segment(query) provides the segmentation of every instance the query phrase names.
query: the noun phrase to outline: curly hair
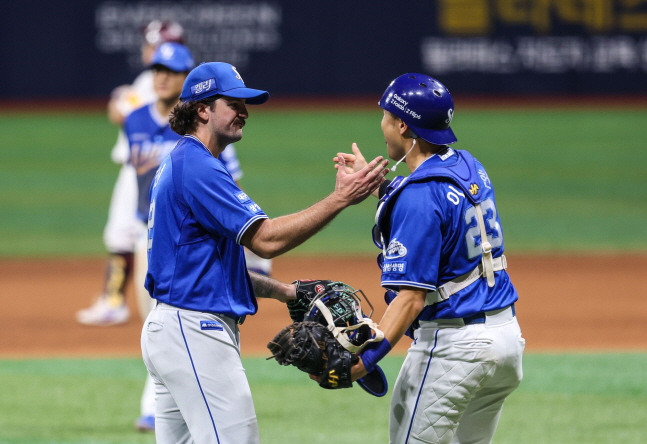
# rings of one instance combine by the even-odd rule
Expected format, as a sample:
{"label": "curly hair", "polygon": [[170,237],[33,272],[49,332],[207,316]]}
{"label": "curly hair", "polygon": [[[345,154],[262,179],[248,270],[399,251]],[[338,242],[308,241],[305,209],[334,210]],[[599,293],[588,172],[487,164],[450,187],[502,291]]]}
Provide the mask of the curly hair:
{"label": "curly hair", "polygon": [[208,105],[212,111],[213,109],[214,103],[219,96],[212,96],[200,101],[181,102],[176,105],[172,111],[169,120],[170,126],[173,131],[180,135],[192,134],[196,131],[198,123],[198,108],[202,105]]}

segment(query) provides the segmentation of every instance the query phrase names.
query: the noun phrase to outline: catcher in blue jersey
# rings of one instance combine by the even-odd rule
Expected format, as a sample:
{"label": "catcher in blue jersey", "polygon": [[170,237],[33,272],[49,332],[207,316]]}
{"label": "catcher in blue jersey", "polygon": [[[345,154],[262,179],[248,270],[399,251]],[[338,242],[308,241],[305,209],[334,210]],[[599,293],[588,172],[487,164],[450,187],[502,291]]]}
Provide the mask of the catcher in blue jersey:
{"label": "catcher in blue jersey", "polygon": [[179,104],[174,107],[170,120],[171,129],[184,136],[158,168],[151,187],[148,223],[148,270],[145,285],[156,305],[147,318],[142,329],[142,351],[145,364],[154,381],[156,396],[155,434],[158,443],[249,444],[259,443],[258,427],[249,385],[241,362],[238,325],[257,310],[256,297],[270,297],[284,302],[297,299],[299,283],[285,284],[246,269],[243,246],[264,258],[272,258],[297,246],[316,233],[345,208],[363,200],[378,188],[388,171],[385,167],[388,161],[379,156],[357,172],[348,173],[340,159],[334,191],[305,210],[271,220],[253,199],[238,187],[218,156],[227,145],[241,140],[248,116],[247,104],[263,104],[270,97],[266,91],[248,88],[235,68],[228,63],[212,62],[202,64],[192,70],[184,82]]}
{"label": "catcher in blue jersey", "polygon": [[[409,72],[398,77],[388,86],[379,102],[383,112],[381,127],[386,142],[388,157],[405,161],[411,173],[406,177],[399,176],[380,188],[373,240],[380,249],[381,285],[387,290],[385,297],[388,307],[378,325],[385,335],[385,341],[373,343],[360,354],[360,361],[352,368],[353,380],[374,369],[378,361],[406,334],[413,340],[394,387],[390,418],[390,443],[488,443],[492,441],[505,399],[519,384],[522,378],[522,356],[525,343],[514,311],[518,296],[506,270],[503,233],[492,184],[483,165],[468,152],[450,147],[457,140],[450,126],[454,112],[453,99],[445,86],[427,75]],[[348,168],[361,169],[366,163],[359,148],[354,143],[353,154],[341,153],[334,159],[345,158]]]}

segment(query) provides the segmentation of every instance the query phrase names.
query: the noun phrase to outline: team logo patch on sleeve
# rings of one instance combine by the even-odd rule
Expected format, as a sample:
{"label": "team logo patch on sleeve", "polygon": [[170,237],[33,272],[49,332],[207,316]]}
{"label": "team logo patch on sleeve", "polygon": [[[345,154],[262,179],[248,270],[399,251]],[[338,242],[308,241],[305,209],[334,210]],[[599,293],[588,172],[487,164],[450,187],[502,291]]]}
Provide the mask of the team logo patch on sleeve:
{"label": "team logo patch on sleeve", "polygon": [[389,244],[384,255],[384,259],[394,259],[398,258],[403,257],[407,254],[407,248],[400,242],[395,238],[389,242]]}
{"label": "team logo patch on sleeve", "polygon": [[200,326],[201,330],[212,330],[221,331],[223,330],[223,326],[221,322],[213,320],[204,320],[200,321]]}

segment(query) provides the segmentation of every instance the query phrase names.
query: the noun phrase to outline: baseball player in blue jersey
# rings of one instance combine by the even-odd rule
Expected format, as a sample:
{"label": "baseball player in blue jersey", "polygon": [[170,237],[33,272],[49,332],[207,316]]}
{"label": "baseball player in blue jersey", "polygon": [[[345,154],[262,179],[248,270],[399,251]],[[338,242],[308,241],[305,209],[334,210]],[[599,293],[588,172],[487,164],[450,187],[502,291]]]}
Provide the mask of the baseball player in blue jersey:
{"label": "baseball player in blue jersey", "polygon": [[[135,272],[136,261],[135,252],[136,244],[140,234],[140,222],[136,216],[138,203],[137,179],[135,170],[130,162],[130,149],[129,142],[123,130],[123,124],[130,113],[157,100],[157,95],[153,86],[153,73],[151,69],[151,61],[159,45],[168,42],[185,43],[184,29],[178,22],[153,20],[142,31],[141,59],[145,68],[130,85],[119,86],[113,91],[108,107],[108,116],[111,122],[120,127],[118,137],[111,153],[112,160],[121,165],[118,178],[114,186],[109,209],[108,219],[104,231],[104,242],[109,253],[107,263],[102,294],[93,300],[92,305],[77,312],[76,319],[82,324],[92,326],[109,326],[122,324],[129,321],[131,314],[126,299],[126,286]],[[233,145],[229,145],[220,156],[236,181],[240,180],[243,174]],[[250,269],[267,275],[271,274],[271,261],[254,255],[249,250],[245,250],[247,265]],[[138,288],[143,288],[143,280],[134,275]],[[142,313],[141,299],[137,298],[140,313]],[[144,306],[144,314],[149,311]]]}
{"label": "baseball player in blue jersey", "polygon": [[247,104],[263,104],[270,95],[265,91],[248,88],[234,67],[226,63],[203,63],[192,70],[185,81],[180,99],[171,116],[171,128],[183,137],[158,168],[151,187],[148,226],[149,266],[145,285],[156,304],[142,328],[142,350],[144,362],[154,381],[157,401],[155,434],[158,443],[249,444],[259,443],[257,422],[249,386],[240,357],[238,324],[257,311],[256,297],[270,297],[284,302],[296,299],[296,285],[279,282],[246,269],[243,245],[265,259],[274,257],[299,245],[317,232],[346,207],[362,201],[384,181],[386,161],[380,156],[357,172],[346,172],[344,159],[340,159],[334,192],[301,212],[272,219],[245,193],[239,188],[217,157],[224,147],[241,139],[248,115]]}
{"label": "baseball player in blue jersey", "polygon": [[[149,192],[152,181],[159,164],[174,147],[181,137],[170,128],[169,116],[179,98],[185,78],[194,65],[193,57],[187,47],[179,43],[170,42],[159,45],[151,58],[150,69],[152,76],[152,82],[157,99],[153,102],[134,111],[124,121],[123,130],[128,142],[129,149],[128,164],[136,170],[137,186],[137,219],[139,223],[138,238],[135,251],[135,291],[141,318],[145,319],[152,308],[151,299],[144,286],[144,282],[147,270],[147,222],[149,210]],[[154,430],[155,397],[153,382],[148,376],[141,400],[141,414],[135,424],[138,431]],[[242,174],[233,144],[229,144],[218,157],[236,182]]]}
{"label": "baseball player in blue jersey", "polygon": [[[488,443],[492,441],[505,398],[519,385],[522,378],[522,355],[525,343],[514,311],[518,296],[506,270],[503,233],[492,184],[483,165],[468,152],[449,147],[457,140],[450,126],[455,109],[450,92],[438,81],[426,75],[410,73],[398,77],[388,86],[378,104],[384,110],[381,125],[390,159],[405,160],[411,174],[407,177],[399,176],[381,188],[373,239],[382,251],[378,258],[381,269],[381,284],[387,291],[385,298],[389,304],[379,325],[386,339],[367,348],[360,354],[361,360],[353,369],[353,378],[361,377],[375,368],[377,363],[404,334],[410,335],[413,340],[394,386],[390,418],[390,443]],[[359,149],[353,145],[354,154],[339,153],[355,170],[366,164]]]}
{"label": "baseball player in blue jersey", "polygon": [[126,323],[130,318],[130,311],[125,298],[125,289],[133,273],[135,247],[139,232],[139,223],[136,217],[137,199],[137,186],[136,173],[129,161],[129,144],[122,128],[124,120],[135,109],[155,101],[157,97],[153,87],[153,74],[150,68],[152,58],[157,47],[164,42],[184,43],[184,30],[178,22],[153,20],[142,31],[141,60],[145,68],[130,85],[122,85],[114,89],[108,104],[108,119],[120,128],[116,143],[112,149],[111,157],[114,162],[121,165],[118,177],[115,183],[111,198],[107,222],[105,226],[103,236],[108,255],[105,277],[102,294],[93,301],[92,305],[77,312],[76,318],[81,324],[93,326],[108,326]]}

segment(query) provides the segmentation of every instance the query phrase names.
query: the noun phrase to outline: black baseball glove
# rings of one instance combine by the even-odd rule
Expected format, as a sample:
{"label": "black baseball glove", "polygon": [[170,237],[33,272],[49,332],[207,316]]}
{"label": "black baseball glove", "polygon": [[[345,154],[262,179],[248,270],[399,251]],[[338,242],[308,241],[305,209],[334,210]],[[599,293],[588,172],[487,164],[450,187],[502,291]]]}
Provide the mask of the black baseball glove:
{"label": "black baseball glove", "polygon": [[310,321],[296,322],[282,329],[267,346],[273,355],[270,359],[275,358],[280,365],[293,365],[302,371],[319,377],[319,386],[328,389],[335,389],[352,387],[350,367],[358,362],[358,357],[347,350],[335,339],[330,331],[322,324]]}
{"label": "black baseball glove", "polygon": [[318,294],[324,292],[333,281],[328,280],[297,280],[291,283],[297,285],[296,291],[297,299],[288,301],[286,304],[288,308],[290,316],[293,322],[300,322],[304,320],[304,316],[308,310],[310,304]]}

